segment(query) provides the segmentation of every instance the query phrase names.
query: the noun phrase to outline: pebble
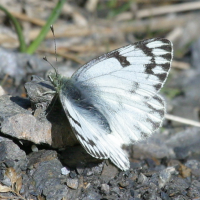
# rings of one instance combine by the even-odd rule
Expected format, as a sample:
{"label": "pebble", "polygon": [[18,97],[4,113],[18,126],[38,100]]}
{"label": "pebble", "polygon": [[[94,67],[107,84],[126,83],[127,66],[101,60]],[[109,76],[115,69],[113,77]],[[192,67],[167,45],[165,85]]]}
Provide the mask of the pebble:
{"label": "pebble", "polygon": [[110,189],[109,185],[105,184],[102,184],[101,187],[101,191],[105,194],[109,194],[110,190]]}
{"label": "pebble", "polygon": [[73,189],[77,189],[78,187],[78,179],[72,179],[68,178],[67,181],[67,186]]}

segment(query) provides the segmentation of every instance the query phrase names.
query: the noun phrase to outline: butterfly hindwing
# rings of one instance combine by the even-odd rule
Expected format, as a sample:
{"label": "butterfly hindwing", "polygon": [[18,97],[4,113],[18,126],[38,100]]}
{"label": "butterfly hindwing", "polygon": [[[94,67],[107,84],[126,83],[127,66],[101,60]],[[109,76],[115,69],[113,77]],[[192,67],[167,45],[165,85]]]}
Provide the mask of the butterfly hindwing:
{"label": "butterfly hindwing", "polygon": [[[118,148],[119,144],[117,143],[115,146],[115,142],[116,138],[113,135],[107,120],[103,115],[95,106],[90,103],[90,98],[84,96],[84,93],[81,93],[78,87],[69,80],[63,79],[64,86],[60,92],[60,99],[73,131],[77,138],[85,149],[89,154],[96,158],[103,159],[111,158],[110,153],[114,154],[112,162],[116,164],[119,168],[124,169],[129,169],[129,163],[127,157],[121,148]],[[73,91],[68,88],[73,88]],[[121,159],[117,159],[121,157]]]}
{"label": "butterfly hindwing", "polygon": [[129,163],[128,158],[121,148],[123,144],[129,144],[145,138],[151,135],[161,125],[165,111],[164,101],[157,93],[163,85],[167,77],[172,57],[172,44],[168,40],[156,38],[156,39],[145,40],[134,44],[126,46],[106,54],[89,62],[74,73],[71,79],[65,80],[64,77],[60,93],[60,97],[62,104],[77,138],[89,154],[98,158],[110,158],[113,163],[123,170],[129,169]]}

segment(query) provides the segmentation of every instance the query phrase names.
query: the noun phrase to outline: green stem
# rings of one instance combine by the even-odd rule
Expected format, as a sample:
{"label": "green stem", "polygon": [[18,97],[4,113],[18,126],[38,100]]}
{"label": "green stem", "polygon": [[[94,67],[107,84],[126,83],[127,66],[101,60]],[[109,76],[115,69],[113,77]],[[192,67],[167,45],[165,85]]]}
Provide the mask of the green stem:
{"label": "green stem", "polygon": [[21,27],[20,26],[20,25],[16,19],[11,13],[7,11],[7,9],[0,5],[0,10],[4,11],[9,18],[12,22],[14,26],[19,40],[20,46],[20,50],[21,52],[25,52],[26,50],[26,43],[25,43]]}
{"label": "green stem", "polygon": [[58,2],[56,6],[53,10],[50,16],[47,21],[47,22],[42,28],[38,36],[37,37],[30,45],[27,49],[26,53],[31,54],[33,54],[36,50],[37,48],[43,40],[48,32],[50,28],[50,27],[55,21],[58,17],[61,11],[62,7],[66,0],[58,0]]}

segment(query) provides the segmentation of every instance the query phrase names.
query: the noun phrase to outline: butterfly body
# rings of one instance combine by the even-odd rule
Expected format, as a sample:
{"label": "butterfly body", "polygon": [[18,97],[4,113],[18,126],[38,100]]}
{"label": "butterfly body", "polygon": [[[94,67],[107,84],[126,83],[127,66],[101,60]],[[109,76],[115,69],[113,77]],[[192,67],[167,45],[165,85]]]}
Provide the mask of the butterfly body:
{"label": "butterfly body", "polygon": [[98,58],[91,61],[76,71],[71,78],[62,77],[58,74],[50,75],[50,79],[54,85],[59,95],[63,107],[71,125],[73,131],[75,135],[87,152],[94,157],[101,159],[109,159],[118,167],[123,170],[127,170],[130,166],[127,154],[123,151],[122,146],[131,144],[141,140],[151,135],[154,131],[160,127],[165,113],[165,107],[163,99],[157,94],[165,81],[169,70],[172,57],[172,45],[168,40],[156,38],[156,39],[145,40],[131,45],[126,46],[103,55]]}

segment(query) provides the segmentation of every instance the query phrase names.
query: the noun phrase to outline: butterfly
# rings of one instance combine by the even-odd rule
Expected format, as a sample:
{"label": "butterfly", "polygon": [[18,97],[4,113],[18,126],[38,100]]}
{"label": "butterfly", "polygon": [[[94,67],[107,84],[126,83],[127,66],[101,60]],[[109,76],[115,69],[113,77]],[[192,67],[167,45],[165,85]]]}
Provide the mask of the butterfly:
{"label": "butterfly", "polygon": [[148,137],[161,126],[165,113],[165,103],[162,97],[158,95],[159,90],[161,89],[169,73],[173,52],[172,43],[166,39],[158,38],[144,40],[131,44],[105,54],[97,58],[92,60],[80,68],[73,74],[71,78],[62,77],[57,71],[49,75],[50,80],[54,86],[59,96],[61,103],[72,128],[73,132],[80,143],[89,154],[94,157],[100,159],[110,159],[120,170],[126,170],[130,168],[129,158],[123,149],[123,145],[130,145]]}

